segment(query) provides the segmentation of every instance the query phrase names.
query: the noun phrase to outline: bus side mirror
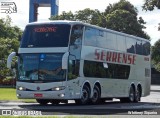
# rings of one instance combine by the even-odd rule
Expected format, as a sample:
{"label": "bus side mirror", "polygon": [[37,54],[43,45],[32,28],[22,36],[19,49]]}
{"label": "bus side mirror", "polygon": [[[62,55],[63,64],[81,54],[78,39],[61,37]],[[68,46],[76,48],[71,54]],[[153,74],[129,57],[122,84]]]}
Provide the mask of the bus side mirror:
{"label": "bus side mirror", "polygon": [[11,65],[13,57],[17,55],[17,53],[15,52],[13,52],[8,56],[7,61],[7,68],[11,69]]}
{"label": "bus side mirror", "polygon": [[62,69],[67,69],[68,66],[68,62],[69,52],[67,52],[63,55],[62,60]]}

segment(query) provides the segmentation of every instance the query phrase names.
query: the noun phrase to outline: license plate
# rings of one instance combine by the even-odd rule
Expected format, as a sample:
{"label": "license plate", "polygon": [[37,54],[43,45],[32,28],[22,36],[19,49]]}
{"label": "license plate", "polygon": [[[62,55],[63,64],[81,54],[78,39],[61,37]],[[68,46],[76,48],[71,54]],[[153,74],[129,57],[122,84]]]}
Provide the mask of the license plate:
{"label": "license plate", "polygon": [[37,93],[39,94],[34,94],[34,97],[39,98],[43,97],[43,94],[41,94]]}

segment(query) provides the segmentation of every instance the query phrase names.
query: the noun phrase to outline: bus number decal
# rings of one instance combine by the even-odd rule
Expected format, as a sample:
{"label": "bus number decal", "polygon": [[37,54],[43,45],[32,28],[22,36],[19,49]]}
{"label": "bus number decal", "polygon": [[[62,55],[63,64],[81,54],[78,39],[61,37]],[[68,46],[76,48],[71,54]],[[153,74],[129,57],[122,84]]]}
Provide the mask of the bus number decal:
{"label": "bus number decal", "polygon": [[117,52],[111,52],[103,50],[97,49],[95,51],[95,57],[96,55],[95,59],[100,61],[113,62],[122,63],[126,64],[130,64],[134,65],[136,60],[136,55],[128,54]]}

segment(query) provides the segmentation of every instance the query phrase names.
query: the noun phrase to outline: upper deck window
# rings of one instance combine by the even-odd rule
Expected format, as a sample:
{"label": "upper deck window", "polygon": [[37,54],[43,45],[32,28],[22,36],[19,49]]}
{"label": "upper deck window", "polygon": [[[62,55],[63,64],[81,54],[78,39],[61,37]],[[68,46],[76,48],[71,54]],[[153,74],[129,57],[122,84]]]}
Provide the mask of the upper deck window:
{"label": "upper deck window", "polygon": [[65,24],[44,24],[40,25],[31,25],[27,26],[24,32],[20,48],[30,48],[47,47],[67,47],[68,45],[70,31],[70,27],[72,26]]}
{"label": "upper deck window", "polygon": [[96,42],[97,38],[97,34],[96,31],[98,30],[95,29],[90,27],[86,27],[85,29],[84,38],[84,44],[88,46],[96,46],[97,44],[97,40]]}

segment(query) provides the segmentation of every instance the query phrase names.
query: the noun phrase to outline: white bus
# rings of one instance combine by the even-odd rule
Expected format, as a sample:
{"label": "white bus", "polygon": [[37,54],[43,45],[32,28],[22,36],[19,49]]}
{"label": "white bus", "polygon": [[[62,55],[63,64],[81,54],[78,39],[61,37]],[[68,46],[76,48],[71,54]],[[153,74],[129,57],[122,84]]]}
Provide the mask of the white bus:
{"label": "white bus", "polygon": [[139,102],[142,96],[146,96],[150,94],[151,71],[150,62],[150,43],[148,40],[112,30],[102,28],[77,21],[49,21],[51,22],[32,23],[28,24],[25,29],[22,38],[19,50],[18,52],[14,52],[9,55],[7,63],[8,68],[11,68],[11,61],[13,56],[18,56],[18,78],[16,83],[17,95],[18,99],[36,99],[38,103],[43,104],[51,103],[54,104],[69,100],[74,100],[78,104],[86,104],[90,103],[95,104],[106,100],[115,98],[120,99],[121,102]]}

